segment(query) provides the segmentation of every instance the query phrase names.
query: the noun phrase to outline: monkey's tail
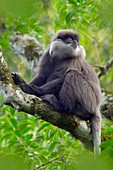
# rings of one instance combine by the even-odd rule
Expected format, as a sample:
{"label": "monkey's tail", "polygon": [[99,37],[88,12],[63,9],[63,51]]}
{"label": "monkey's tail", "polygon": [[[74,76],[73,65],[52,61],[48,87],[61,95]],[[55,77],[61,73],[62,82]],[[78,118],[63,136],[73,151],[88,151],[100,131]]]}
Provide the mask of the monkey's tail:
{"label": "monkey's tail", "polygon": [[93,138],[94,150],[94,155],[97,156],[101,153],[101,147],[100,149],[101,141],[101,116],[100,111],[96,111],[98,112],[92,117],[91,124]]}

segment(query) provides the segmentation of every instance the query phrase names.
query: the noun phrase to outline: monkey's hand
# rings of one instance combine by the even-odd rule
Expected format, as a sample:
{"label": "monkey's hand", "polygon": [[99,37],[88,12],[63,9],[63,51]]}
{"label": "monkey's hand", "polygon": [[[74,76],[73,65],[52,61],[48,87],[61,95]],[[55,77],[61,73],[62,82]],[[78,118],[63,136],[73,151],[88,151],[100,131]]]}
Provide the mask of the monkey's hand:
{"label": "monkey's hand", "polygon": [[15,84],[20,86],[20,87],[22,90],[23,91],[28,94],[34,94],[35,93],[33,89],[33,87],[32,87],[23,80],[18,74],[14,73],[12,73],[12,79],[13,79]]}
{"label": "monkey's hand", "polygon": [[21,83],[25,83],[25,82],[18,74],[14,73],[12,73],[12,79],[13,79],[15,84],[18,85],[23,84]]}

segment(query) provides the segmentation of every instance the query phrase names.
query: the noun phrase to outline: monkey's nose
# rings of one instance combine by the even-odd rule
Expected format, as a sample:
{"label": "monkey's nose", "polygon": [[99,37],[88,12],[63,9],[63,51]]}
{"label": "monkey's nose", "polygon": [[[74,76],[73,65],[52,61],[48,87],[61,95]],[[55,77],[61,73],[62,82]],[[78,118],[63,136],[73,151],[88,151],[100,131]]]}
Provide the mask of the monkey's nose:
{"label": "monkey's nose", "polygon": [[78,43],[72,42],[71,46],[74,48],[76,48],[78,45]]}

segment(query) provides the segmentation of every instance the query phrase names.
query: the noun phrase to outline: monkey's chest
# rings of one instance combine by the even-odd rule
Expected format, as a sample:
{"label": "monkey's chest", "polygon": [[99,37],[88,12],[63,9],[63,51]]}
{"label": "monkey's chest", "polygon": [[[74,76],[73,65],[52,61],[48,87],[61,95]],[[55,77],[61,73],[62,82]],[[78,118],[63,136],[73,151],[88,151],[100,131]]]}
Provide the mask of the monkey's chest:
{"label": "monkey's chest", "polygon": [[47,82],[45,83],[50,82],[54,80],[59,78],[63,78],[64,73],[65,75],[65,70],[61,69],[56,69],[58,70],[53,70],[53,72],[51,72],[46,81]]}

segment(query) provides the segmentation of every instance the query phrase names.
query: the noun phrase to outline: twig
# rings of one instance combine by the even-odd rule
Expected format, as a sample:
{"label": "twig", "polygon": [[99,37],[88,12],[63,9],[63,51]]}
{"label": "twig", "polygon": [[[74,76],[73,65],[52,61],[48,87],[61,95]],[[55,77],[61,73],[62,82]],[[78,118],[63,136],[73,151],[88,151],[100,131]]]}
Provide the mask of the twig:
{"label": "twig", "polygon": [[61,161],[63,157],[57,157],[59,158],[54,158],[47,162],[43,164],[42,164],[35,169],[36,170],[40,169],[47,165],[56,161],[59,160]]}
{"label": "twig", "polygon": [[98,76],[99,78],[107,73],[110,67],[111,68],[113,65],[113,58],[109,60],[105,66],[99,66],[100,70],[98,74]]}

